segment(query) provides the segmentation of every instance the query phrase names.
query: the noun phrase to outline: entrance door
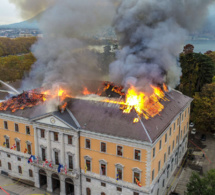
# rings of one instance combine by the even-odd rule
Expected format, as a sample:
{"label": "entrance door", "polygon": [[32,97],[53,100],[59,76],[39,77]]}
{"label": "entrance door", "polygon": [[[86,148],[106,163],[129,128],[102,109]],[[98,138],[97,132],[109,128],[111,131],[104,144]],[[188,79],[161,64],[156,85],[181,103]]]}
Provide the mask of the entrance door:
{"label": "entrance door", "polygon": [[48,188],[47,187],[47,179],[46,172],[43,170],[39,170],[39,177],[40,187],[44,189]]}
{"label": "entrance door", "polygon": [[74,190],[74,185],[72,179],[68,178],[67,177],[65,181],[66,195],[75,195]]}
{"label": "entrance door", "polygon": [[52,174],[52,182],[53,192],[57,193],[55,194],[60,194],[60,180],[58,175],[56,174]]}

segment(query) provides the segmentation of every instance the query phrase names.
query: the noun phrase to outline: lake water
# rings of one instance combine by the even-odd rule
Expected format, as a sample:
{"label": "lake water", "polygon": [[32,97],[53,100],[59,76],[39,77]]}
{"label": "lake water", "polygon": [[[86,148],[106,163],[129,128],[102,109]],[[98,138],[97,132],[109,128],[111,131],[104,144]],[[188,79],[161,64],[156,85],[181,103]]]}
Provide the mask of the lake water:
{"label": "lake water", "polygon": [[194,47],[194,52],[199,53],[199,52],[204,53],[209,50],[215,51],[215,40],[189,40],[191,41],[187,41],[187,45],[188,43],[193,45]]}

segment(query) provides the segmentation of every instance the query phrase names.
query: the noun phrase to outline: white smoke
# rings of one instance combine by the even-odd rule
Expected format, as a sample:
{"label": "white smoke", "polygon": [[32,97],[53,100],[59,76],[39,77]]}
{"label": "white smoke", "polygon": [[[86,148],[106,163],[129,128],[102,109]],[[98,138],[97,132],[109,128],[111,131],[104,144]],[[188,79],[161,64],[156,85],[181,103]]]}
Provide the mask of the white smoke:
{"label": "white smoke", "polygon": [[161,84],[165,82],[171,87],[175,87],[179,82],[181,70],[177,63],[178,54],[182,51],[182,46],[186,38],[188,33],[198,28],[202,23],[208,10],[208,6],[215,1],[213,0],[132,0],[122,0],[117,10],[116,16],[114,20],[114,27],[117,34],[120,39],[120,43],[122,48],[117,54],[117,60],[110,65],[110,72],[111,80],[120,83],[128,88],[131,83],[142,90],[146,91],[150,88],[149,84]]}

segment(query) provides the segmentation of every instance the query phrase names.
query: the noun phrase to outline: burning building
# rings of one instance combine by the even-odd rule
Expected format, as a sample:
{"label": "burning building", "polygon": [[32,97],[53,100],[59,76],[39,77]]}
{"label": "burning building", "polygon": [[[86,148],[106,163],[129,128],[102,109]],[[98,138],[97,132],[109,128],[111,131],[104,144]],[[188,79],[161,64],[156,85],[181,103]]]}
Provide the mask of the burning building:
{"label": "burning building", "polygon": [[[94,92],[100,95],[93,98],[92,95],[88,96],[75,97],[59,89],[55,96],[43,89],[27,91],[0,104],[0,116],[1,164],[2,173],[33,182],[36,187],[46,189],[50,192],[55,192],[61,194],[117,194],[152,195],[164,193],[168,182],[175,169],[180,163],[187,149],[189,116],[190,112],[190,104],[192,99],[174,90],[169,91],[163,86],[154,90],[147,103],[149,107],[139,109],[128,102],[129,95],[125,95],[121,87],[115,86],[111,83],[106,83],[103,88]],[[55,98],[61,106],[50,112],[43,108]],[[23,160],[25,163],[31,154],[37,157],[28,166],[23,166]],[[144,99],[141,94],[131,92],[134,99],[138,99],[139,95]],[[88,94],[93,93],[87,88],[83,88],[83,93]]]}

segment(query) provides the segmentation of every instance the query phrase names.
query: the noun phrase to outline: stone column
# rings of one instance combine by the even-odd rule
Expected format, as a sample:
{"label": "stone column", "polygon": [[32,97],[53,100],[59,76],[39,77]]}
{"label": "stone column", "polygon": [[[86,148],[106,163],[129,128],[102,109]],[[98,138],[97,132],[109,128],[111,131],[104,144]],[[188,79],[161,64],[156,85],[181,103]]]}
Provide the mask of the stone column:
{"label": "stone column", "polygon": [[65,179],[64,176],[61,175],[60,178],[60,195],[65,195],[66,193],[65,183]]}
{"label": "stone column", "polygon": [[35,187],[40,188],[41,186],[40,187],[39,174],[39,169],[36,167],[34,167],[34,174],[33,172],[34,175]]}
{"label": "stone column", "polygon": [[48,130],[46,134],[47,142],[47,160],[50,161],[52,160],[51,149],[51,139],[50,141],[51,132],[49,131]]}
{"label": "stone column", "polygon": [[62,133],[60,133],[60,141],[61,147],[60,145],[61,149],[61,153],[60,151],[61,155],[61,158],[60,163],[64,165],[67,164],[67,168],[68,166],[67,162],[65,162],[65,151],[64,138],[64,134]]}
{"label": "stone column", "polygon": [[38,151],[38,132],[36,127],[34,127],[34,135],[35,149],[35,155],[37,158],[39,154]]}
{"label": "stone column", "polygon": [[53,192],[52,184],[52,180],[51,175],[49,172],[47,175],[47,191],[52,192]]}

